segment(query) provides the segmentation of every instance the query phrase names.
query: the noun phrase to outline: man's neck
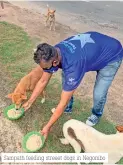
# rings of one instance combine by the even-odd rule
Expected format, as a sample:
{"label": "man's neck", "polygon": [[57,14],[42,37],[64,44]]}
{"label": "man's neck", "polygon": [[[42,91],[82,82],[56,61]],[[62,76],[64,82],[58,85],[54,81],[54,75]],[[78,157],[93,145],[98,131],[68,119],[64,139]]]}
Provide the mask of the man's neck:
{"label": "man's neck", "polygon": [[57,52],[57,56],[58,56],[59,63],[58,67],[61,68],[62,68],[62,62],[61,64],[62,59],[61,52],[59,48],[56,48]]}
{"label": "man's neck", "polygon": [[60,49],[58,48],[56,48],[57,52],[57,54],[59,62],[61,62],[62,58]]}

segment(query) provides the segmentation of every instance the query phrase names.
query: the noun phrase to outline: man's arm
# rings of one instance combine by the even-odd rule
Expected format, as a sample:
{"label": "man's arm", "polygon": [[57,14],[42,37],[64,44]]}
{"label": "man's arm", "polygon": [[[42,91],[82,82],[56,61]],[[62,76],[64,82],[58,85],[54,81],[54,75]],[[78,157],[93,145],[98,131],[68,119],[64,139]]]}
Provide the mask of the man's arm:
{"label": "man's arm", "polygon": [[50,128],[60,117],[64,111],[64,110],[66,107],[74,92],[74,89],[73,91],[65,92],[67,91],[62,91],[60,103],[58,105],[54,113],[51,117],[49,121],[46,126],[47,127],[50,129]]}
{"label": "man's arm", "polygon": [[27,102],[23,105],[23,107],[25,110],[25,112],[28,108],[29,110],[29,108],[36,99],[42,92],[48,83],[52,75],[52,73],[44,72],[43,73],[43,74],[41,78],[36,85],[36,87],[35,87],[33,92],[31,96]]}

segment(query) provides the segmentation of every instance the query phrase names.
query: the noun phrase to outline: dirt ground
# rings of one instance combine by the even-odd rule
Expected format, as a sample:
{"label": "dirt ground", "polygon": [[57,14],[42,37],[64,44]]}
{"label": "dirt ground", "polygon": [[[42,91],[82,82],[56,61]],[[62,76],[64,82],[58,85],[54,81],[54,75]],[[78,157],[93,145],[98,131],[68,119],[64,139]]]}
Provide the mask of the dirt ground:
{"label": "dirt ground", "polygon": [[[41,42],[47,42],[53,44],[55,44],[60,41],[64,39],[72,34],[75,34],[76,32],[70,29],[70,27],[65,26],[58,23],[56,23],[56,31],[49,31],[49,29],[44,26],[44,22],[45,18],[41,14],[37,12],[21,6],[21,7],[6,3],[5,5],[5,9],[4,10],[0,9],[0,21],[6,21],[10,23],[13,23],[17,25],[22,27],[28,34],[34,38],[36,38]],[[123,97],[123,66],[122,64],[114,80],[110,89],[109,90],[108,98],[104,113],[105,117],[110,121],[112,121],[117,124],[122,124],[123,122],[123,115],[122,111],[123,107],[123,101],[122,103]],[[19,149],[19,144],[22,137],[23,136],[20,129],[13,123],[5,119],[1,113],[0,116],[0,127],[3,129],[0,129],[0,141],[2,145],[0,147],[0,152],[21,152]],[[95,72],[90,72],[85,75],[85,76],[81,84],[77,90],[76,95],[83,100],[89,99],[92,104],[93,88],[95,80]],[[7,103],[7,99],[5,99],[5,95],[7,95],[9,91],[9,86],[7,85],[10,78],[4,75],[7,75],[5,70],[3,66],[0,64],[0,77],[1,81],[0,90],[0,101],[1,103],[0,108],[6,107]],[[101,31],[116,37],[121,35],[119,33],[115,31],[115,32],[105,28],[106,29],[101,29]],[[92,30],[91,29],[91,27],[88,27],[83,25],[83,27],[82,31]],[[10,136],[14,133],[11,132],[16,132],[16,138]],[[14,143],[15,145],[15,141],[17,144],[16,149],[12,143]],[[120,40],[123,41],[123,40],[120,36]],[[55,75],[58,77],[59,73]],[[8,145],[4,143],[8,142]],[[14,129],[9,129],[12,127]],[[4,147],[4,145],[6,146],[8,147]],[[8,140],[5,139],[10,139]]]}

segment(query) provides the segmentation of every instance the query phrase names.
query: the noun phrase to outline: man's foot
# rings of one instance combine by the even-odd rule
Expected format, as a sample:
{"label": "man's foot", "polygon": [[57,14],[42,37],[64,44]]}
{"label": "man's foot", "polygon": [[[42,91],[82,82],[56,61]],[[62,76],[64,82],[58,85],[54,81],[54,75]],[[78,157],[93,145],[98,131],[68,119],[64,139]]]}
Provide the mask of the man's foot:
{"label": "man's foot", "polygon": [[[72,113],[72,109],[65,109],[64,113],[68,114],[71,113]],[[50,111],[53,113],[54,113],[56,109],[54,108]]]}
{"label": "man's foot", "polygon": [[94,126],[95,125],[99,122],[100,117],[97,116],[93,114],[89,117],[88,118],[86,121],[86,124],[90,126]]}
{"label": "man's foot", "polygon": [[66,109],[65,109],[64,113],[68,114],[71,113],[72,113],[72,109],[68,108]]}

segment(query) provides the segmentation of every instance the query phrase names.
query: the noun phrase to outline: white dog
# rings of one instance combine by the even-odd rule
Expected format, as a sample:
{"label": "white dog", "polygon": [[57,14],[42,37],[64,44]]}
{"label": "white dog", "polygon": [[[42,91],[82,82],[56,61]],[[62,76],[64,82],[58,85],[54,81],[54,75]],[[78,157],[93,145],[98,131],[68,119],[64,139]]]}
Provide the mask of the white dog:
{"label": "white dog", "polygon": [[63,133],[65,138],[60,139],[61,143],[66,145],[69,144],[73,147],[76,153],[80,153],[81,152],[81,148],[85,153],[108,153],[108,163],[110,164],[114,164],[120,160],[123,156],[123,126],[116,126],[117,132],[116,134],[107,135],[102,133],[80,121],[73,119],[71,119],[66,122],[63,127]]}

